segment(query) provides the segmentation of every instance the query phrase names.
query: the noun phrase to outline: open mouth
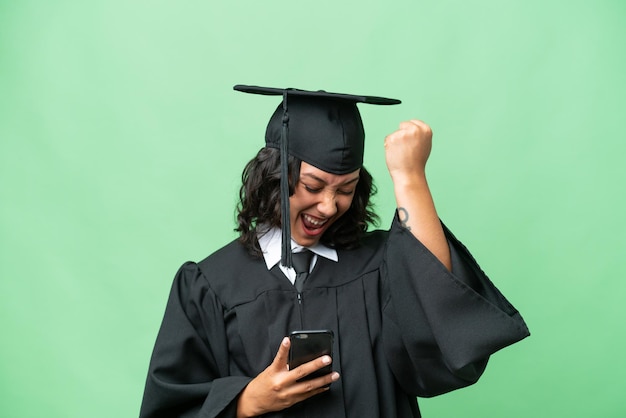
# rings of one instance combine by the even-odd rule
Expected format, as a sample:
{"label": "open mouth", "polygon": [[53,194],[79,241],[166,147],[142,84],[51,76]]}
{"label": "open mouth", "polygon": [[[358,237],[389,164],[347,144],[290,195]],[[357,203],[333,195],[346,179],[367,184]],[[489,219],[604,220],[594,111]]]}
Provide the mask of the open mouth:
{"label": "open mouth", "polygon": [[330,219],[322,219],[311,216],[307,214],[303,214],[301,217],[303,225],[306,231],[314,235],[320,231],[328,221]]}

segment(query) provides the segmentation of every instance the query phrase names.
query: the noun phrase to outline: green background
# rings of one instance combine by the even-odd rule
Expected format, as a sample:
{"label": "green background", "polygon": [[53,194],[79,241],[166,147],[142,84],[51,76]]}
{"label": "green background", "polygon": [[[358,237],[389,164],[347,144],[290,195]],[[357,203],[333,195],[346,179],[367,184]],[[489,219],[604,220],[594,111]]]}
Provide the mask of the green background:
{"label": "green background", "polygon": [[384,228],[390,223],[394,202],[383,154],[382,139],[404,119],[419,118],[429,123],[436,134],[427,172],[441,218],[472,251],[491,278],[525,316],[533,336],[494,355],[484,377],[472,387],[420,402],[425,417],[626,417],[626,372],[624,230],[626,71],[626,1],[582,1],[294,1],[0,0],[0,413],[1,417],[132,417],[138,414],[148,362],[174,273],[185,260],[199,260],[234,237],[234,208],[242,167],[262,145],[265,125],[278,101],[231,91],[237,83],[370,94],[401,98],[403,105],[385,108],[361,107],[368,138],[366,162],[380,186],[376,201]]}

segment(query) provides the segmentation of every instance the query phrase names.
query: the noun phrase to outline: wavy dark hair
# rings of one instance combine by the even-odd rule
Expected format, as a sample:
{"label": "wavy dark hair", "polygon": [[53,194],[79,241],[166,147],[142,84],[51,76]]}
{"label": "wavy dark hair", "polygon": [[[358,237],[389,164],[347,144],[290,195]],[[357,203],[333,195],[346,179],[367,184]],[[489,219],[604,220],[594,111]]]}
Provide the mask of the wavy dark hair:
{"label": "wavy dark hair", "polygon": [[[280,153],[278,149],[266,147],[261,149],[258,153],[245,167],[242,174],[242,185],[239,192],[239,202],[237,206],[237,221],[238,227],[234,230],[240,233],[239,241],[243,243],[252,256],[263,256],[257,241],[257,226],[262,225],[281,227],[280,168]],[[357,247],[361,236],[366,232],[369,225],[378,225],[379,217],[374,212],[370,198],[377,192],[372,177],[366,169],[362,167],[351,206],[340,218],[335,221],[319,240],[325,245],[339,249],[348,249]],[[295,187],[299,180],[301,160],[291,156],[288,161],[289,173],[289,195],[293,195]]]}

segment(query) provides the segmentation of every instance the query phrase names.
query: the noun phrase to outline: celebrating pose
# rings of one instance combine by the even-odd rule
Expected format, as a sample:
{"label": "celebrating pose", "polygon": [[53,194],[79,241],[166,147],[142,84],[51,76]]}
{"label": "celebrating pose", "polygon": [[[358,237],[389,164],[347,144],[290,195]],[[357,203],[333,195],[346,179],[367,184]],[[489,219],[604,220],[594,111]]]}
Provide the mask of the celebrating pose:
{"label": "celebrating pose", "polygon": [[[240,237],[201,261],[184,263],[175,279],[150,364],[140,417],[403,417],[420,417],[416,396],[430,397],[472,384],[481,376],[492,353],[530,335],[519,313],[492,284],[470,254],[440,221],[426,180],[425,167],[431,151],[432,132],[427,124],[416,119],[404,122],[384,140],[385,159],[393,184],[397,208],[390,230],[368,230],[377,219],[369,202],[374,189],[372,178],[363,165],[364,129],[356,103],[391,105],[400,101],[387,98],[237,85],[234,89],[249,93],[282,96],[282,101],[269,121],[265,145],[244,169],[237,220]],[[332,331],[332,350],[297,367],[289,368],[290,332],[319,329]],[[305,377],[329,365],[331,371],[309,380]]]}

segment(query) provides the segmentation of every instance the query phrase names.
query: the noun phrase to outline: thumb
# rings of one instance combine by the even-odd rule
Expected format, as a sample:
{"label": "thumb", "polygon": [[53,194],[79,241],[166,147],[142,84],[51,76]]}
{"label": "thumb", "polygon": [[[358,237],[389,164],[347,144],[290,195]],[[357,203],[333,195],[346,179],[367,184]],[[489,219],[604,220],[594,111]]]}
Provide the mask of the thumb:
{"label": "thumb", "polygon": [[290,341],[288,337],[284,337],[279,347],[278,351],[272,364],[273,366],[283,370],[287,367],[289,351],[290,347]]}

